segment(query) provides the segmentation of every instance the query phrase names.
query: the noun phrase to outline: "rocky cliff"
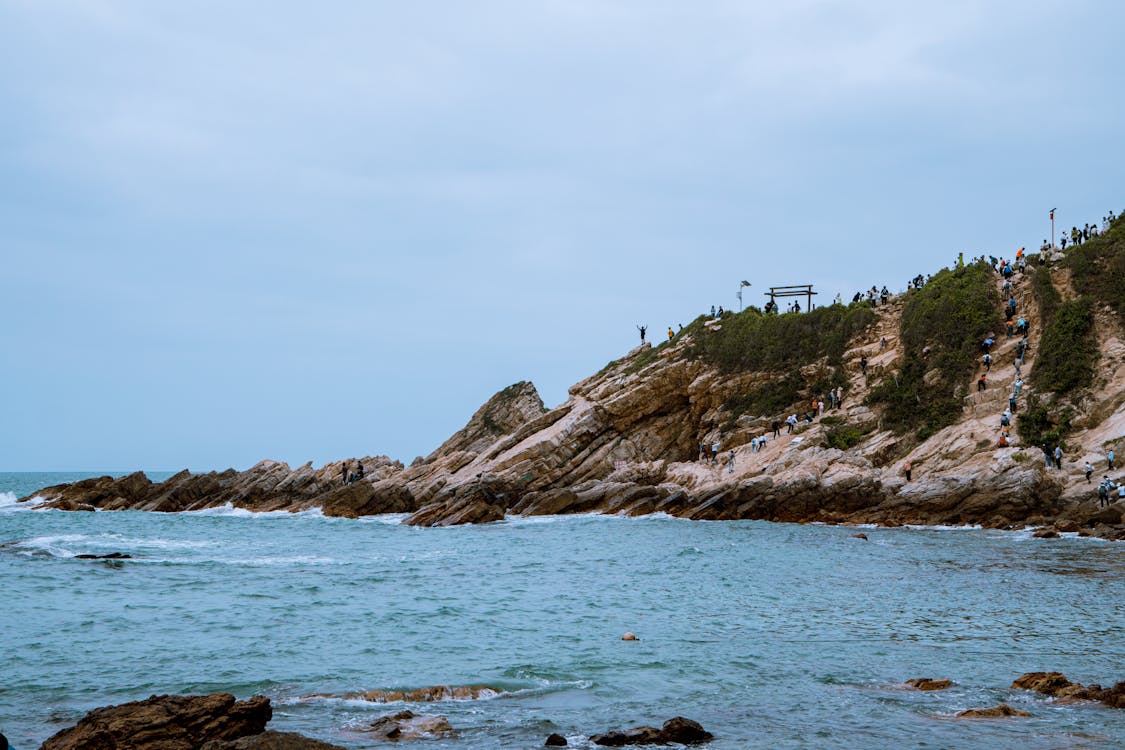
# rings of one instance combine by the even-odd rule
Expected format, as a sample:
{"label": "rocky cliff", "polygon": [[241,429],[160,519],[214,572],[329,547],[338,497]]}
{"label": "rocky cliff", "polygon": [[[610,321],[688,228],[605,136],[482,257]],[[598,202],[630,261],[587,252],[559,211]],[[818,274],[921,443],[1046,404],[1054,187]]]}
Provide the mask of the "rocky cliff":
{"label": "rocky cliff", "polygon": [[[1125,431],[1125,335],[1119,315],[1110,304],[1096,306],[1096,381],[1066,397],[1065,457],[1061,469],[1047,469],[1040,446],[1023,444],[1019,422],[1031,398],[1062,405],[1063,400],[1030,384],[1040,343],[1041,290],[1051,287],[1064,299],[1076,297],[1064,257],[1035,260],[1006,287],[1002,275],[987,268],[987,290],[975,293],[998,311],[974,324],[994,328],[993,364],[984,391],[977,390],[976,331],[961,331],[961,343],[926,334],[927,317],[949,314],[920,303],[927,293],[939,303],[942,292],[914,289],[873,306],[864,301],[843,310],[864,312],[843,328],[841,314],[817,311],[799,320],[806,328],[770,328],[772,319],[753,310],[715,320],[701,319],[656,348],[646,343],[571,388],[566,402],[548,411],[531,383],[515,383],[489,400],[458,433],[408,467],[385,457],[366,457],[315,467],[264,461],[243,472],[181,473],[155,484],[139,473],[119,478],[104,477],[42,489],[24,500],[59,509],[182,511],[229,505],[254,511],[322,509],[329,516],[407,513],[404,523],[429,526],[497,521],[507,516],[595,512],[637,515],[661,512],[696,520],[755,519],[800,522],[904,524],[981,524],[993,527],[1055,524],[1058,529],[1125,539],[1121,503],[1099,508],[1095,488],[1106,468],[1105,450],[1118,446]],[[1015,388],[1017,335],[1007,337],[999,310],[1011,293],[1031,329],[1010,445],[998,448],[1001,414]],[[925,388],[945,389],[942,410],[919,430],[908,425],[912,405],[903,413],[880,396],[903,384],[913,370],[919,373],[918,411],[927,409]],[[768,349],[770,331],[789,331],[772,359],[730,358],[740,345]],[[952,366],[956,345],[973,347],[968,370]],[[785,424],[775,438],[771,422],[808,413],[790,434]],[[844,406],[832,409],[825,392],[840,387]],[[754,368],[761,361],[792,363],[785,371]],[[733,338],[753,323],[753,344]],[[1086,482],[1085,461],[1096,467],[1093,485]],[[717,459],[700,450],[719,443]],[[812,405],[823,398],[824,412]]]}

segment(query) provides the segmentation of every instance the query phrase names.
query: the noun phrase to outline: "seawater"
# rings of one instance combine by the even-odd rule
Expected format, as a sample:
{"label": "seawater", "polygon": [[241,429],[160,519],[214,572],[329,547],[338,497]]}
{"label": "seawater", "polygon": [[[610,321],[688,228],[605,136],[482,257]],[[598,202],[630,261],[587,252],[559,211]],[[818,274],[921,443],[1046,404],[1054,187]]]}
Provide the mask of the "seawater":
{"label": "seawater", "polygon": [[[1125,545],[1084,539],[1033,540],[1028,533],[981,530],[865,529],[869,542],[853,538],[854,528],[743,522],[692,522],[658,516],[630,519],[594,515],[519,519],[482,526],[424,529],[401,526],[398,517],[332,520],[316,512],[254,515],[231,509],[179,514],[38,512],[14,504],[15,497],[43,485],[78,478],[74,475],[0,474],[0,727],[18,750],[31,749],[93,708],[168,693],[267,694],[274,702],[273,730],[295,731],[352,748],[373,744],[358,729],[380,716],[406,708],[445,715],[460,732],[458,738],[427,743],[430,748],[537,748],[549,732],[560,732],[581,748],[587,734],[688,716],[716,734],[715,748],[1125,748],[1125,712],[1086,705],[1059,706],[1007,687],[1025,671],[1057,670],[1080,682],[1125,680]],[[417,705],[384,705],[307,696],[386,688],[407,689],[435,685],[491,684],[504,692],[493,699]],[[958,710],[1003,702],[1028,710],[1033,718],[978,722],[950,718]],[[902,681],[919,676],[954,679],[955,688],[934,694],[903,690]],[[118,551],[135,557],[118,563],[74,559],[76,554]],[[627,629],[642,638],[633,644],[619,639]]]}

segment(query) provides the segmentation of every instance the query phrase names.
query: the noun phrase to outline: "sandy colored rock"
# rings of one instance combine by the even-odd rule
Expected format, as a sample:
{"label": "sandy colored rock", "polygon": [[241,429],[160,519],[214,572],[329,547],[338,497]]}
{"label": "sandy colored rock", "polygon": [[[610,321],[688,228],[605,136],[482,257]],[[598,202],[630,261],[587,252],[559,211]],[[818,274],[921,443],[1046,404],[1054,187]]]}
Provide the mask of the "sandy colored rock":
{"label": "sandy colored rock", "polygon": [[309,697],[326,698],[341,698],[355,700],[362,700],[378,703],[401,702],[415,703],[454,700],[473,700],[494,697],[503,693],[500,689],[485,685],[463,686],[455,686],[437,685],[407,691],[395,690],[373,690],[339,695],[319,694]]}

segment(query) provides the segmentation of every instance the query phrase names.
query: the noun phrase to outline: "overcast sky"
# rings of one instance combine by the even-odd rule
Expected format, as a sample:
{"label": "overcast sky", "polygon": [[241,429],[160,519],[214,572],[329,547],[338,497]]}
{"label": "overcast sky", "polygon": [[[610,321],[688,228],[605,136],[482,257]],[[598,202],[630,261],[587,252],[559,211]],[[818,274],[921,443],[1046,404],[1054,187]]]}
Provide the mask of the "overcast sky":
{"label": "overcast sky", "polygon": [[1125,4],[1115,1],[913,2],[515,0],[491,2],[209,2],[0,0],[0,399],[0,470],[223,469],[270,457],[298,463],[381,453],[407,461],[436,447],[494,392],[522,378],[534,381],[549,406],[565,400],[567,387],[637,344],[636,324],[647,324],[654,336],[716,304],[737,308],[738,281],[751,280],[754,302],[769,285],[814,283],[825,300],[876,284],[899,288],[915,273],[936,271],[961,252],[998,254],[1040,245],[1052,206],[1067,228],[1125,208],[1122,147]]}

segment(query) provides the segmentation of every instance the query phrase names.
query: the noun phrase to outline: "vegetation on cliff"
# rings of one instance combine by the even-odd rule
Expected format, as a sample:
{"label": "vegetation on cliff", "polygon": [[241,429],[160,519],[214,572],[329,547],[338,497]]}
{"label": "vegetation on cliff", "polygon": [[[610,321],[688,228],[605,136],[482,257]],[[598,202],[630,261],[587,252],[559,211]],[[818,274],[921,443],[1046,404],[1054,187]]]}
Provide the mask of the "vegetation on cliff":
{"label": "vegetation on cliff", "polygon": [[1125,319],[1125,217],[1118,217],[1106,233],[1091,239],[1068,251],[1065,264],[1071,271],[1072,284],[1078,293],[1092,297],[1098,304],[1109,306]]}
{"label": "vegetation on cliff", "polygon": [[923,440],[960,418],[967,383],[976,365],[976,357],[981,341],[1002,328],[999,299],[996,289],[994,271],[983,261],[954,270],[942,269],[922,289],[908,292],[899,326],[904,357],[902,371],[887,377],[871,391],[869,402],[885,404],[884,425],[900,433],[915,431],[918,439]]}
{"label": "vegetation on cliff", "polygon": [[753,308],[723,317],[721,330],[696,337],[693,354],[725,372],[758,372],[771,371],[789,373],[825,358],[829,366],[839,365],[851,339],[875,322],[875,313],[864,304],[825,306],[806,313],[767,314]]}
{"label": "vegetation on cliff", "polygon": [[1093,380],[1095,364],[1099,355],[1094,328],[1093,300],[1089,297],[1085,296],[1059,304],[1044,329],[1035,366],[1031,374],[1031,381],[1038,390],[1063,394],[1090,385]]}

